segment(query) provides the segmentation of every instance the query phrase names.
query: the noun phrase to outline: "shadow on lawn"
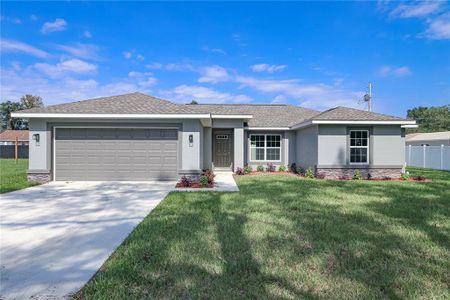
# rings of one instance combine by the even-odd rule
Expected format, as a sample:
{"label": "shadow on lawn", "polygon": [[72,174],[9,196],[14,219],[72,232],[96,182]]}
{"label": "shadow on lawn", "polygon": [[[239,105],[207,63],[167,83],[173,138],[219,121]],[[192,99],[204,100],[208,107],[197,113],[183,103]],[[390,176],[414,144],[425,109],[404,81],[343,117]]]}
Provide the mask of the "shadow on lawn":
{"label": "shadow on lawn", "polygon": [[[448,232],[429,223],[437,216],[449,218],[447,192],[437,192],[447,184],[435,181],[432,185],[398,182],[348,182],[300,180],[294,177],[276,179],[261,177],[256,179],[244,178],[239,180],[240,193],[182,193],[170,196],[145,219],[114,254],[83,292],[87,299],[110,295],[127,298],[288,298],[407,298],[425,296],[443,297],[448,291],[448,271],[450,264],[445,250],[429,250],[435,246],[449,249]],[[426,234],[431,239],[431,245],[409,238],[418,230]],[[347,205],[348,195],[363,195],[366,200],[353,206]]]}

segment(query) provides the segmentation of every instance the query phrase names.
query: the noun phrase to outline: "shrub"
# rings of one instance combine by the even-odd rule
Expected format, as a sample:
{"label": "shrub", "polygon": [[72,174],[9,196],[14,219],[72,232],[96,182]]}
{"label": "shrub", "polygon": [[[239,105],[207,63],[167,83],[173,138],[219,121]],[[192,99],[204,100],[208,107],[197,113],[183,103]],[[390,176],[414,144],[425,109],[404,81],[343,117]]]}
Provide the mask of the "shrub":
{"label": "shrub", "polygon": [[208,186],[209,180],[208,182],[208,177],[206,176],[201,176],[199,180],[199,184],[202,186]]}
{"label": "shrub", "polygon": [[301,175],[304,176],[305,172],[305,170],[301,167],[299,166],[298,168],[297,166],[296,173]]}
{"label": "shrub", "polygon": [[313,168],[308,168],[304,174],[305,177],[308,178],[314,178],[314,173],[312,169]]}
{"label": "shrub", "polygon": [[279,172],[286,172],[286,166],[282,165],[280,165],[278,169]]}
{"label": "shrub", "polygon": [[424,181],[427,179],[423,176],[416,176],[415,175],[414,180],[419,181]]}
{"label": "shrub", "polygon": [[245,173],[244,174],[244,169],[240,167],[239,166],[236,170],[235,174],[238,175],[244,175]]}
{"label": "shrub", "polygon": [[383,176],[382,179],[383,180],[387,181],[391,180],[391,177],[387,176]]}
{"label": "shrub", "polygon": [[406,173],[402,173],[400,178],[402,179],[400,180],[409,180],[410,176],[408,172],[404,172]]}
{"label": "shrub", "polygon": [[368,173],[367,178],[367,180],[372,180],[372,176],[371,173]]}
{"label": "shrub", "polygon": [[206,169],[204,170],[203,171],[202,176],[203,176],[207,177],[208,181],[208,184],[213,184],[214,182],[214,180],[215,176],[211,170],[207,169]]}
{"label": "shrub", "polygon": [[272,163],[268,163],[266,169],[267,172],[275,172],[276,170],[275,164],[274,166]]}
{"label": "shrub", "polygon": [[189,177],[185,176],[182,176],[180,179],[180,183],[182,187],[191,187],[192,183],[192,181]]}
{"label": "shrub", "polygon": [[249,174],[250,173],[254,170],[253,169],[251,166],[247,165],[246,165],[243,170],[245,174]]}
{"label": "shrub", "polygon": [[290,166],[290,171],[293,173],[297,173],[297,168],[296,163],[292,163]]}
{"label": "shrub", "polygon": [[362,178],[361,173],[357,170],[355,171],[354,171],[352,179],[355,180],[362,180]]}
{"label": "shrub", "polygon": [[258,165],[256,170],[259,172],[264,172],[264,167],[260,165],[259,166]]}

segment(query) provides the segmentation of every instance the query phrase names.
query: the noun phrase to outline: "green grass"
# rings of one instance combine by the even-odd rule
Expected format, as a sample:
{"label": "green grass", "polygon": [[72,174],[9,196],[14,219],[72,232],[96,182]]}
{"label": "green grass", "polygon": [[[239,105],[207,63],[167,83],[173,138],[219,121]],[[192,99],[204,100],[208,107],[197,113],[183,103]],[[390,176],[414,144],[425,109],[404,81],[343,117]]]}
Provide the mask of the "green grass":
{"label": "green grass", "polygon": [[0,194],[22,189],[35,185],[35,184],[27,182],[28,159],[19,159],[18,163],[17,165],[14,159],[0,159]]}
{"label": "green grass", "polygon": [[424,175],[433,181],[426,183],[395,181],[335,181],[302,179],[286,175],[244,176],[237,179],[241,193],[171,193],[133,232],[77,296],[85,299],[208,298],[221,299],[252,298],[256,299],[327,298],[339,299],[350,298],[372,299],[377,298],[397,298],[448,299],[450,283],[450,172],[415,169],[410,169],[412,175]]}

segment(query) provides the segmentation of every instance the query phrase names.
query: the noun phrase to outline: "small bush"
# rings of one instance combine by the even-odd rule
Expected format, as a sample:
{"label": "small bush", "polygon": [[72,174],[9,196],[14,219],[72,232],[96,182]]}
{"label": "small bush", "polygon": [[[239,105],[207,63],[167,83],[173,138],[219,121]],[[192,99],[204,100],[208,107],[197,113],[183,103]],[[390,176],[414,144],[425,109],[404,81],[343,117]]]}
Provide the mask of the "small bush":
{"label": "small bush", "polygon": [[180,179],[180,183],[182,187],[191,187],[192,183],[192,181],[189,177],[185,176],[182,176]]}
{"label": "small bush", "polygon": [[419,181],[425,181],[426,180],[425,176],[416,176],[415,175],[414,180]]}
{"label": "small bush", "polygon": [[290,171],[293,173],[297,173],[296,170],[297,172],[297,168],[296,163],[292,163],[290,166]]}
{"label": "small bush", "polygon": [[204,169],[206,170],[203,170],[202,176],[203,176],[207,177],[208,181],[208,184],[212,185],[214,182],[214,180],[215,176],[211,170],[207,169]]}
{"label": "small bush", "polygon": [[252,172],[253,170],[253,168],[251,166],[247,165],[248,166],[245,166],[243,170],[245,174],[248,174]]}
{"label": "small bush", "polygon": [[260,165],[258,166],[257,166],[256,170],[259,172],[264,172],[264,167]]}
{"label": "small bush", "polygon": [[199,180],[199,183],[200,185],[206,187],[204,186],[208,186],[208,177],[206,176],[201,176]]}
{"label": "small bush", "polygon": [[266,169],[267,172],[275,172],[276,170],[275,164],[274,166],[272,163],[268,163]]}
{"label": "small bush", "polygon": [[305,173],[305,169],[299,166],[298,168],[297,166],[296,173],[302,175],[303,177]]}
{"label": "small bush", "polygon": [[244,169],[240,167],[239,166],[236,170],[235,174],[238,175],[244,175],[245,173],[244,174]]}
{"label": "small bush", "polygon": [[404,172],[406,173],[402,173],[400,178],[402,179],[400,180],[409,180],[410,176],[408,172]]}
{"label": "small bush", "polygon": [[392,178],[388,176],[384,176],[383,175],[382,180],[388,181],[392,179]]}
{"label": "small bush", "polygon": [[372,176],[371,173],[368,173],[367,178],[367,180],[372,180]]}
{"label": "small bush", "polygon": [[314,178],[314,173],[312,169],[313,168],[308,168],[304,174],[305,177],[308,178]]}
{"label": "small bush", "polygon": [[280,165],[278,169],[279,172],[286,172],[286,166],[282,165]]}
{"label": "small bush", "polygon": [[355,180],[362,180],[362,178],[361,173],[357,170],[355,171],[354,171],[352,179]]}

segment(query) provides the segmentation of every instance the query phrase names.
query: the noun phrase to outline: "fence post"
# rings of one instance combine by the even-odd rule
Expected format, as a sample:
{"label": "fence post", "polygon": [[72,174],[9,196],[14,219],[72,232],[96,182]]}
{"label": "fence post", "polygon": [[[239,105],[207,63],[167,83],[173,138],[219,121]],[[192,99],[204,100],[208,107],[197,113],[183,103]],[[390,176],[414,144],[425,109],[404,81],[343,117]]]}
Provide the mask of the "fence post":
{"label": "fence post", "polygon": [[443,156],[444,158],[443,154],[444,150],[444,146],[442,143],[441,147],[441,151],[440,155],[441,153],[440,160],[440,169],[443,170]]}
{"label": "fence post", "polygon": [[16,135],[15,140],[15,161],[17,165],[18,163],[18,138]]}
{"label": "fence post", "polygon": [[408,145],[408,165],[411,166],[411,155],[412,145]]}
{"label": "fence post", "polygon": [[426,147],[428,146],[424,145],[423,146],[423,168],[426,168]]}

